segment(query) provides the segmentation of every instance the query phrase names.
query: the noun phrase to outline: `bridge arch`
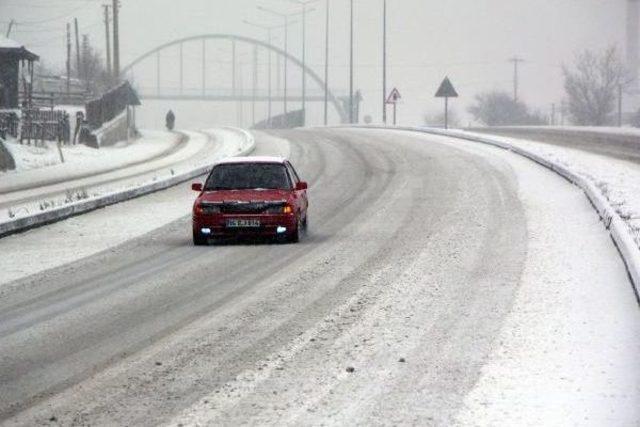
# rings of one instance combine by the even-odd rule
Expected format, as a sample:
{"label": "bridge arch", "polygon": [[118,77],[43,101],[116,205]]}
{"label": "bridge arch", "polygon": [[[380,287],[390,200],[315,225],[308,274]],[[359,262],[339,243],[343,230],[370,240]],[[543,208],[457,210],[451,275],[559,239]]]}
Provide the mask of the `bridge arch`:
{"label": "bridge arch", "polygon": [[[320,76],[294,56],[275,46],[269,44],[260,40],[249,37],[230,34],[214,33],[208,34],[196,35],[174,40],[160,45],[143,54],[121,69],[121,75],[125,75],[127,72],[131,71],[133,67],[155,54],[171,47],[190,42],[205,40],[224,40],[241,42],[261,47],[286,58],[301,69],[314,81],[321,87],[325,88],[325,83]],[[340,117],[342,122],[348,122],[348,116],[341,104],[329,88],[328,91],[328,100],[334,107]]]}

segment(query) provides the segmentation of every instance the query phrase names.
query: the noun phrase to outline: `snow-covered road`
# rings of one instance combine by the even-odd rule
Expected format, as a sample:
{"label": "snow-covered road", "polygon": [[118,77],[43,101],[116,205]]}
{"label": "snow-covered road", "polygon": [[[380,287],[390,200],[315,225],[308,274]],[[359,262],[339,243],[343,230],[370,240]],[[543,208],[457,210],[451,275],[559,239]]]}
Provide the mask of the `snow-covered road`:
{"label": "snow-covered road", "polygon": [[[0,251],[16,257],[47,258],[37,242],[59,234],[70,248],[64,265],[51,265],[44,271],[34,262],[0,286],[0,415],[8,425],[34,425],[53,419],[60,424],[205,425],[269,424],[274,425],[497,425],[636,425],[640,417],[640,369],[640,313],[620,257],[583,193],[558,176],[510,152],[446,138],[405,132],[342,129],[290,131],[276,135],[289,141],[260,134],[256,154],[289,155],[311,185],[311,234],[301,245],[236,245],[202,248],[191,247],[188,211],[194,196],[185,185],[0,241]],[[94,249],[72,256],[73,246],[83,241]]]}

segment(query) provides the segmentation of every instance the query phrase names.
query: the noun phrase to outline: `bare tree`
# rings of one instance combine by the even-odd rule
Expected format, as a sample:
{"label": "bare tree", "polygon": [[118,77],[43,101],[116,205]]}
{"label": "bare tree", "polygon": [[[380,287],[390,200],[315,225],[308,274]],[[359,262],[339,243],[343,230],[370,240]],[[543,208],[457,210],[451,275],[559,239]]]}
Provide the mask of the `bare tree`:
{"label": "bare tree", "polygon": [[101,56],[93,47],[88,36],[83,34],[81,50],[81,55],[80,70],[73,70],[77,76],[81,77],[88,91],[94,94],[99,94],[108,90],[111,85],[111,81]]}
{"label": "bare tree", "polygon": [[494,91],[479,94],[475,98],[475,103],[469,108],[469,112],[473,115],[476,120],[488,126],[523,125],[542,125],[547,123],[545,118],[535,112],[530,111],[529,107],[524,102],[514,100],[512,95],[506,92],[498,91]]}
{"label": "bare tree", "polygon": [[588,50],[578,55],[573,70],[563,66],[565,80],[564,84],[568,97],[568,107],[573,123],[577,125],[586,125],[601,126],[613,123],[612,114],[615,108],[617,87],[621,84],[624,73],[624,68],[615,48],[610,48],[599,54]]}

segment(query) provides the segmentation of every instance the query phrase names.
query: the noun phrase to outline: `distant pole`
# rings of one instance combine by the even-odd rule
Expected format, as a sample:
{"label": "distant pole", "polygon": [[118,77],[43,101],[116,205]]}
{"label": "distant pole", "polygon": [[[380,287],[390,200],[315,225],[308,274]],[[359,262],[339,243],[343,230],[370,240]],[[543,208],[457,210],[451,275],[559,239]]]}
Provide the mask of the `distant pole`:
{"label": "distant pole", "polygon": [[235,97],[237,90],[237,73],[236,69],[237,65],[237,59],[236,44],[235,40],[232,40],[232,95]]}
{"label": "distant pole", "polygon": [[206,39],[203,39],[202,42],[202,92],[203,98],[206,94]]}
{"label": "distant pole", "polygon": [[[393,105],[393,123],[395,127],[397,124],[397,102],[394,102]],[[386,103],[385,105],[385,110],[386,108]]]}
{"label": "distant pole", "polygon": [[518,102],[519,88],[519,64],[525,61],[523,59],[516,56],[513,56],[515,57],[509,59],[509,62],[512,62],[514,65],[514,76],[513,78],[514,94],[513,96],[514,102]]}
{"label": "distant pole", "polygon": [[[382,102],[383,118],[383,122],[386,126],[387,120],[387,106],[386,102],[387,92],[387,1],[383,0],[383,83]],[[396,123],[396,106],[394,103],[394,126]]]}
{"label": "distant pole", "polygon": [[284,66],[284,120],[283,120],[285,127],[288,127],[288,107],[287,105],[288,87],[288,31],[289,21],[288,16],[284,16],[285,23],[284,30],[284,52],[285,50]]}
{"label": "distant pole", "polygon": [[[271,49],[267,49],[268,61],[268,69],[267,73],[268,87],[268,127],[271,128],[272,124],[272,115],[273,92],[272,88],[273,82],[273,70],[272,53]],[[268,26],[245,20],[243,22],[248,25],[256,27],[267,31],[267,35],[268,45],[271,46],[273,37],[272,38],[273,30],[283,27],[281,26]],[[277,69],[277,80],[278,78],[277,90],[279,93],[280,67],[278,60]]]}
{"label": "distant pole", "polygon": [[157,83],[157,95],[160,95],[161,89],[161,62],[160,51],[158,51],[156,55],[156,63]]}
{"label": "distant pole", "polygon": [[354,1],[350,0],[350,87],[349,91],[350,95],[349,100],[349,112],[350,124],[354,124]]}
{"label": "distant pole", "polygon": [[76,57],[77,61],[77,77],[81,79],[83,78],[81,66],[81,56],[79,38],[78,22],[77,18],[74,18],[75,34]]}
{"label": "distant pole", "polygon": [[180,91],[180,95],[183,95],[184,88],[183,61],[183,43],[180,43],[179,48],[179,63],[180,61],[179,70],[179,79]]}
{"label": "distant pole", "polygon": [[256,123],[256,101],[257,97],[258,75],[258,51],[257,46],[254,45],[253,50],[253,68],[252,91],[252,128]]}
{"label": "distant pole", "polygon": [[448,97],[445,97],[445,130],[448,130]]}
{"label": "distant pole", "polygon": [[623,86],[622,84],[618,84],[618,127],[622,127],[622,114],[623,94]]}
{"label": "distant pole", "polygon": [[7,31],[6,34],[7,39],[9,37],[10,37],[11,32],[15,23],[15,22],[13,19],[9,22]]}
{"label": "distant pole", "polygon": [[325,63],[324,78],[325,82],[324,93],[324,125],[327,126],[328,124],[328,95],[329,65],[329,47],[330,9],[330,0],[326,0],[326,8],[325,39]]}
{"label": "distant pole", "polygon": [[66,67],[66,85],[67,103],[70,96],[70,86],[71,64],[71,27],[68,22],[66,27],[67,33],[67,44]]}
{"label": "distant pole", "polygon": [[552,104],[551,121],[550,125],[555,126],[556,124],[556,105],[557,104],[553,103]]}
{"label": "distant pole", "polygon": [[113,18],[113,68],[114,66],[113,74],[115,79],[118,80],[120,79],[120,58],[119,35],[119,0],[113,0],[112,8]]}
{"label": "distant pole", "polygon": [[307,6],[305,2],[302,5],[302,60],[303,64],[302,75],[302,105],[303,127],[306,123],[306,26]]}
{"label": "distant pole", "polygon": [[110,39],[110,32],[109,28],[110,26],[109,9],[110,5],[103,5],[104,11],[105,34],[106,48],[106,66],[107,74],[110,78],[112,73],[112,69]]}
{"label": "distant pole", "polygon": [[[272,53],[270,49],[268,51],[268,77],[267,75],[268,81],[268,127],[271,128],[272,126],[272,101],[273,103],[272,95],[273,97],[272,90]],[[270,47],[272,44],[272,31],[270,28],[268,31],[268,41]]]}

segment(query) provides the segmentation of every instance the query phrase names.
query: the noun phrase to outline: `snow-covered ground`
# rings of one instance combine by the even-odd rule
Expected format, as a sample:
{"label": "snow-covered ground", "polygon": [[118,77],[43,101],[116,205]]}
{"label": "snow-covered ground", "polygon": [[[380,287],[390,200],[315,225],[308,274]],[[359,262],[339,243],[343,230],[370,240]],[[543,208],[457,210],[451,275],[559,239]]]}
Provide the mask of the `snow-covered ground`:
{"label": "snow-covered ground", "polygon": [[496,127],[507,129],[511,128],[516,129],[537,129],[551,131],[589,132],[607,135],[640,136],[640,128],[630,127],[606,127],[584,126],[507,126]]}
{"label": "snow-covered ground", "polygon": [[40,146],[21,144],[15,140],[7,140],[5,145],[12,155],[16,163],[16,170],[0,174],[0,193],[5,192],[8,188],[30,182],[54,181],[59,178],[71,178],[89,173],[98,173],[107,170],[121,167],[156,157],[173,148],[180,142],[181,134],[161,131],[142,131],[142,138],[129,142],[123,141],[112,146],[98,149],[91,148],[81,144],[61,147],[64,160],[63,164],[57,148],[57,143],[52,141],[45,141],[44,146]]}
{"label": "snow-covered ground", "polygon": [[[464,142],[462,146],[469,150],[493,154],[508,162],[518,177],[521,197],[528,209],[527,218],[529,234],[526,266],[514,306],[503,327],[489,361],[483,368],[480,380],[465,400],[464,406],[458,417],[459,424],[473,426],[567,426],[571,425],[596,426],[632,426],[640,419],[640,384],[638,380],[638,357],[640,333],[638,307],[620,261],[611,255],[611,243],[604,232],[595,232],[599,226],[597,217],[582,193],[558,184],[559,178],[540,172],[541,167],[527,165],[530,161],[493,148]],[[547,152],[537,144],[541,153],[555,155],[574,166],[582,168],[590,166],[602,173],[600,161],[606,163],[606,159],[596,159],[562,149]],[[552,237],[563,235],[562,241]],[[636,189],[640,189],[640,182],[636,181]]]}
{"label": "snow-covered ground", "polygon": [[[492,138],[511,145],[525,149],[555,163],[561,164],[576,173],[592,181],[601,191],[627,224],[640,248],[640,164],[628,161],[575,149],[535,141],[497,136],[492,136]],[[613,132],[636,132],[635,135],[640,135],[638,129],[610,128]],[[486,138],[487,134],[476,134],[469,132],[463,133]],[[609,128],[594,128],[603,133],[607,133]]]}
{"label": "snow-covered ground", "polygon": [[[98,210],[44,227],[0,239],[1,266],[0,285],[90,256],[117,246],[125,242],[164,226],[190,213],[195,194],[190,189],[190,184],[186,183],[167,190]],[[217,140],[217,145],[208,150],[198,161],[210,163],[222,158],[236,155],[245,142],[239,133],[230,130],[216,129],[205,132]],[[209,147],[206,136],[193,132],[187,132],[193,142]],[[105,185],[103,191],[116,190],[112,185]],[[288,156],[288,152],[279,152],[284,156]],[[185,169],[194,165],[184,164]],[[137,184],[131,181],[129,185]]]}
{"label": "snow-covered ground", "polygon": [[[198,132],[184,132],[188,138],[186,143],[182,144],[178,150],[160,158],[104,174],[71,181],[66,181],[52,185],[4,195],[0,195],[0,222],[8,221],[66,205],[105,196],[140,187],[185,173],[210,164],[220,158],[236,155],[244,140],[236,131],[220,129],[209,132],[209,136]],[[81,165],[80,171],[84,170],[86,163]]]}

